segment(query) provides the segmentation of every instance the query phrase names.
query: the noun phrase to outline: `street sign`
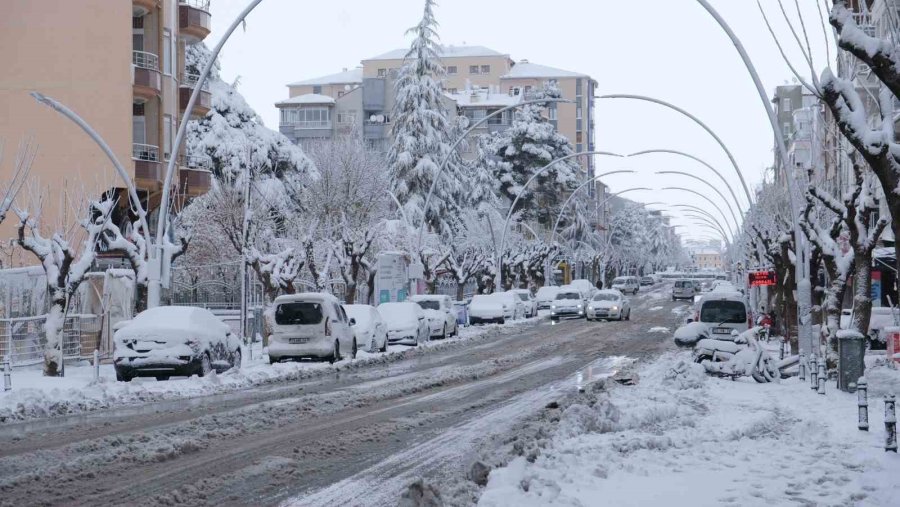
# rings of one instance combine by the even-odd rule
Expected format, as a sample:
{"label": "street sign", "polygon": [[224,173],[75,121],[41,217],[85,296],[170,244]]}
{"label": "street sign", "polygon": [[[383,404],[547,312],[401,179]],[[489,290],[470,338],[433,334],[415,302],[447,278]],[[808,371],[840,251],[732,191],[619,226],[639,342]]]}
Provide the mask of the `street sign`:
{"label": "street sign", "polygon": [[776,273],[773,271],[757,271],[753,272],[749,272],[748,275],[749,284],[751,287],[768,286],[772,286],[776,285]]}

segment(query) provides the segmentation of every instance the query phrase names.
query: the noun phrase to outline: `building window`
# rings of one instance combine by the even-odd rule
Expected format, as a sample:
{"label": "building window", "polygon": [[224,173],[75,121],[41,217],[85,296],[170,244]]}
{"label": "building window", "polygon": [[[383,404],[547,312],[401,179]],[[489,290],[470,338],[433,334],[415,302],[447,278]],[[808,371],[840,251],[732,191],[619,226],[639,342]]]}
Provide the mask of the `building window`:
{"label": "building window", "polygon": [[338,98],[340,98],[344,96],[345,94],[345,92],[343,91],[338,91]]}
{"label": "building window", "polygon": [[580,153],[581,152],[583,151],[583,145],[581,144],[576,144],[576,152]]}
{"label": "building window", "polygon": [[489,65],[481,65],[480,70],[482,75],[483,74],[490,74],[491,70],[491,66]]}
{"label": "building window", "polygon": [[479,74],[479,66],[477,65],[470,65],[469,68],[469,74]]}
{"label": "building window", "polygon": [[456,94],[458,93],[458,89],[456,88],[449,88],[446,90],[448,94]]}
{"label": "building window", "polygon": [[552,104],[548,109],[549,119],[553,121],[557,120],[558,118],[558,111],[554,104]]}
{"label": "building window", "polygon": [[582,80],[583,79],[580,78],[576,79],[576,96],[580,96],[579,97],[583,95],[583,85]]}
{"label": "building window", "polygon": [[322,87],[319,85],[314,85],[312,91],[312,93],[317,94],[321,94],[322,92]]}
{"label": "building window", "polygon": [[581,105],[577,105],[576,108],[576,119],[582,119],[582,107]]}
{"label": "building window", "polygon": [[583,136],[582,132],[578,131],[580,132],[576,132],[576,143],[582,143],[583,141]]}
{"label": "building window", "polygon": [[532,86],[528,85],[526,85],[523,90],[524,90],[524,93],[527,97],[527,95],[531,94],[532,90]]}
{"label": "building window", "polygon": [[356,123],[356,119],[357,115],[355,110],[350,110],[343,112],[337,112],[337,123],[343,125],[347,125]]}
{"label": "building window", "polygon": [[171,157],[172,146],[174,145],[174,136],[175,130],[174,125],[174,121],[171,115],[164,115],[163,120],[163,124],[164,130],[163,135],[164,145],[163,143],[164,151],[164,159],[168,161]]}
{"label": "building window", "polygon": [[163,58],[162,69],[164,74],[171,76],[173,73],[173,57],[175,54],[173,43],[174,43],[170,29],[164,29],[163,34]]}
{"label": "building window", "polygon": [[387,69],[385,68],[379,68],[377,71],[377,77],[382,78],[388,77],[387,76]]}
{"label": "building window", "polygon": [[792,123],[790,122],[785,122],[783,126],[783,132],[785,136],[789,136],[791,132]]}
{"label": "building window", "polygon": [[548,79],[545,84],[547,86],[554,87],[558,87],[558,80],[556,79]]}
{"label": "building window", "polygon": [[792,108],[792,103],[790,97],[785,97],[783,100],[783,110],[786,111],[790,111]]}
{"label": "building window", "polygon": [[457,70],[457,66],[448,66],[446,69],[448,75],[456,75],[458,71]]}

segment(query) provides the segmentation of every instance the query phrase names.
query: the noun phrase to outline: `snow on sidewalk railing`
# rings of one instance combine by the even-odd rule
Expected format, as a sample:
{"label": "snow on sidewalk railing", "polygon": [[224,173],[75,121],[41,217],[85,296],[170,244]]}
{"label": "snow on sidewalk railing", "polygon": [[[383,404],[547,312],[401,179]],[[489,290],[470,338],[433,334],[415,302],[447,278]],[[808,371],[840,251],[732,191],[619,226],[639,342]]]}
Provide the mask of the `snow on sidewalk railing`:
{"label": "snow on sidewalk railing", "polygon": [[[44,327],[46,315],[31,317],[21,317],[0,319],[0,359],[9,357],[12,367],[25,366],[42,362],[45,341]],[[68,315],[65,323],[63,345],[63,354],[65,358],[75,358],[82,357],[82,344],[85,339],[95,344],[99,343],[101,329],[99,316],[90,314]],[[94,348],[84,350],[90,353]]]}

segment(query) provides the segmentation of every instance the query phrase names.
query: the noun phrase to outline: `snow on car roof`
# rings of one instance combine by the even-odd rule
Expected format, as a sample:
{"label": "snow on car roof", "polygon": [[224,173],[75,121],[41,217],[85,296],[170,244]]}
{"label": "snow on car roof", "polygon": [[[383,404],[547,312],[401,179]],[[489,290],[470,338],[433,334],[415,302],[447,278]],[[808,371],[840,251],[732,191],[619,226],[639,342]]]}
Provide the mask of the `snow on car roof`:
{"label": "snow on car roof", "polygon": [[422,301],[440,301],[450,296],[437,294],[435,295],[421,294],[423,295],[414,295],[410,297],[410,300],[415,302]]}
{"label": "snow on car roof", "polygon": [[282,295],[277,297],[274,302],[276,304],[286,302],[304,301],[311,300],[321,301],[326,300],[337,303],[338,301],[336,297],[328,293],[318,292],[305,292],[307,293],[290,294]]}

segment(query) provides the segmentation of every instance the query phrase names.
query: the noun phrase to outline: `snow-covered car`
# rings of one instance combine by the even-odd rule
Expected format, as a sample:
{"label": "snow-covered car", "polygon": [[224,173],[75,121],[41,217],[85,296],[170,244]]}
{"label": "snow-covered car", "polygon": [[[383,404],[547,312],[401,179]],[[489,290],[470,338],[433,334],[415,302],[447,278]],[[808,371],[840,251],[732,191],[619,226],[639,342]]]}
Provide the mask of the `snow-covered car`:
{"label": "snow-covered car", "polygon": [[464,327],[469,325],[468,314],[468,301],[453,301],[453,305],[457,316],[457,325],[460,326],[464,326]]}
{"label": "snow-covered car", "polygon": [[145,310],[119,328],[114,335],[114,364],[117,380],[127,382],[136,377],[154,377],[158,380],[166,380],[171,376],[186,376],[195,375],[204,376],[214,370],[223,371],[233,367],[239,368],[241,364],[241,344],[239,338],[233,336],[228,325],[206,309],[186,306],[161,306]]}
{"label": "snow-covered car", "polygon": [[651,286],[655,284],[656,283],[653,277],[649,276],[642,276],[640,280],[640,286]]}
{"label": "snow-covered car", "polygon": [[447,338],[449,336],[455,336],[458,331],[457,315],[450,297],[445,295],[415,295],[409,299],[419,305],[424,311],[429,324],[431,337]]}
{"label": "snow-covered car", "polygon": [[630,320],[630,304],[620,291],[613,289],[599,290],[592,299],[588,303],[585,315],[587,320]]}
{"label": "snow-covered car", "polygon": [[698,288],[695,288],[695,283],[693,280],[685,279],[679,279],[674,282],[672,292],[672,301],[681,300],[693,300],[694,296],[699,292]]}
{"label": "snow-covered car", "polygon": [[339,361],[346,353],[352,358],[356,357],[357,341],[344,308],[333,295],[325,293],[301,293],[297,294],[279,296],[274,301],[272,333],[268,341],[268,350],[269,362],[273,363],[288,359],[323,359],[332,362]]}
{"label": "snow-covered car", "polygon": [[708,326],[711,339],[712,338],[729,340],[733,330],[740,334],[749,329],[749,313],[743,296],[739,293],[709,292],[699,303],[699,310],[698,321]]}
{"label": "snow-covered car", "polygon": [[560,287],[556,286],[544,286],[539,288],[535,296],[536,301],[539,309],[549,309],[553,301],[560,290]]}
{"label": "snow-covered car", "polygon": [[634,276],[622,276],[620,277],[616,277],[612,282],[611,288],[616,289],[625,294],[630,293],[636,295],[640,288],[640,284],[638,278]]}
{"label": "snow-covered car", "polygon": [[575,288],[580,291],[584,299],[590,299],[597,290],[596,286],[587,279],[575,279],[570,282],[567,286]]}
{"label": "snow-covered car", "polygon": [[524,316],[527,318],[531,318],[537,316],[538,306],[537,300],[532,295],[530,289],[514,289],[508,292],[514,293],[522,302],[524,306]]}
{"label": "snow-covered car", "polygon": [[[890,307],[872,307],[867,338],[869,347],[873,349],[886,349],[886,336],[883,335],[882,331],[885,327],[896,326],[895,321],[895,310]],[[841,314],[839,324],[841,329],[849,329],[852,322],[852,309],[844,309]],[[897,317],[900,317],[899,313]]]}
{"label": "snow-covered car", "polygon": [[387,328],[377,309],[371,305],[357,304],[348,304],[343,306],[350,320],[351,327],[355,335],[357,344],[368,352],[387,352],[388,343]]}
{"label": "snow-covered car", "polygon": [[389,343],[417,346],[423,342],[428,341],[430,334],[430,328],[424,311],[417,303],[407,302],[389,302],[380,304],[377,308],[387,326],[388,338]]}
{"label": "snow-covered car", "polygon": [[581,293],[577,290],[570,288],[562,290],[558,293],[551,306],[551,320],[558,320],[562,317],[570,317],[581,318],[585,316],[585,307],[586,305]]}
{"label": "snow-covered car", "polygon": [[493,294],[478,294],[473,297],[468,307],[470,324],[497,323],[503,324],[506,320],[506,314],[503,301],[498,298]]}

